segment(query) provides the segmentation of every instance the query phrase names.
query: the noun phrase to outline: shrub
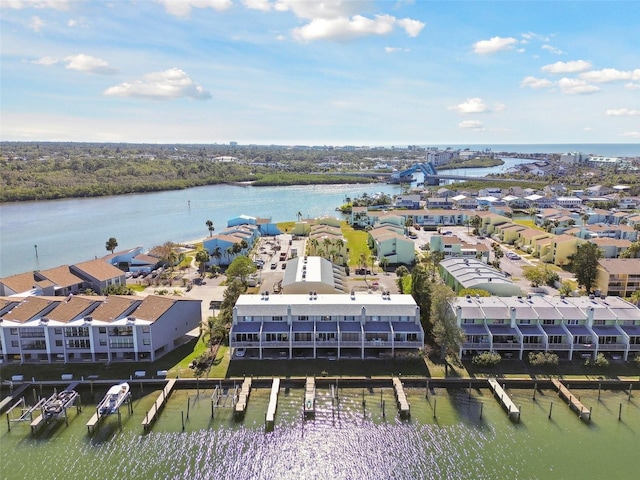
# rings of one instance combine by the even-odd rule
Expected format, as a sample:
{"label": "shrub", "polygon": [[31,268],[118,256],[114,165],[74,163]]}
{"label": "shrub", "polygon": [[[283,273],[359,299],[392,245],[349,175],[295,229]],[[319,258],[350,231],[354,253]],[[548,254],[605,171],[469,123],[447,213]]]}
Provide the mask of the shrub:
{"label": "shrub", "polygon": [[501,361],[501,357],[498,353],[492,352],[484,352],[477,355],[472,358],[472,363],[475,365],[488,367],[490,366],[494,366]]}
{"label": "shrub", "polygon": [[529,363],[533,366],[557,366],[559,361],[557,354],[546,352],[529,352],[528,357]]}
{"label": "shrub", "polygon": [[592,366],[601,368],[605,368],[609,366],[609,360],[601,353],[600,353],[596,356],[596,360],[588,359],[585,362],[585,366]]}

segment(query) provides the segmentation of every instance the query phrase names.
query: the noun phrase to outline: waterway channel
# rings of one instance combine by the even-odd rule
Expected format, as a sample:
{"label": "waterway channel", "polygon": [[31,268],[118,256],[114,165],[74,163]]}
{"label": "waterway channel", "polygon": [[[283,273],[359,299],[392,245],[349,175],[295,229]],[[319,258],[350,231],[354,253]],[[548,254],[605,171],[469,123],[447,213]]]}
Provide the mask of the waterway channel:
{"label": "waterway channel", "polygon": [[[149,248],[167,241],[182,242],[203,238],[208,235],[206,220],[212,220],[217,232],[225,227],[229,218],[243,214],[257,217],[270,218],[275,222],[296,220],[298,211],[305,219],[325,215],[338,215],[335,209],[345,202],[345,198],[380,193],[391,195],[401,193],[400,185],[382,184],[362,184],[358,185],[323,185],[276,187],[247,187],[227,185],[206,186],[181,190],[117,196],[0,204],[0,277],[89,260],[106,255],[105,243],[111,236],[116,238],[120,249],[132,248],[139,245]],[[464,174],[471,176],[485,176],[490,173],[497,173],[527,160],[508,158],[502,166],[479,169],[466,169]]]}
{"label": "waterway channel", "polygon": [[521,406],[521,422],[511,421],[488,389],[435,388],[426,397],[426,389],[409,388],[406,395],[411,405],[411,419],[399,420],[391,388],[338,388],[338,400],[332,400],[330,388],[318,388],[316,418],[305,420],[302,416],[303,389],[281,389],[273,432],[265,433],[264,418],[269,398],[270,388],[253,389],[243,421],[234,421],[230,409],[219,408],[211,419],[211,390],[175,390],[149,434],[144,434],[140,422],[160,391],[132,383],[134,414],[123,413],[122,431],[115,416],[109,417],[91,437],[85,427],[102,392],[81,392],[86,405],[81,413],[70,410],[68,427],[62,420],[32,437],[28,423],[0,429],[0,477],[10,479],[75,479],[98,478],[175,479],[444,479],[479,479],[516,478],[520,479],[635,478],[638,471],[637,450],[640,433],[640,406],[637,392],[630,398],[624,390],[603,390],[599,401],[597,390],[579,390],[584,404],[592,407],[592,423],[582,422],[552,390],[539,390],[534,401],[531,389],[509,389],[514,402]]}

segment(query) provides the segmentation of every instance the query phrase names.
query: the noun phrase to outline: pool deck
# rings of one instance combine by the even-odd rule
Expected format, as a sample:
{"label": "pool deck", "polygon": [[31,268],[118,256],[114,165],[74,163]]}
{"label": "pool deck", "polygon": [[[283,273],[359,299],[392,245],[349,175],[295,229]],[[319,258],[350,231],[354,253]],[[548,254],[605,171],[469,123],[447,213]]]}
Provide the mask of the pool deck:
{"label": "pool deck", "polygon": [[511,399],[509,396],[495,378],[489,378],[488,381],[490,388],[501,403],[507,410],[509,417],[513,417],[519,420],[520,416],[520,410]]}
{"label": "pool deck", "polygon": [[585,407],[581,402],[578,396],[572,393],[560,380],[556,379],[551,379],[551,381],[557,391],[559,396],[565,400],[572,409],[576,411],[581,419],[586,420],[590,420],[591,414],[590,410]]}

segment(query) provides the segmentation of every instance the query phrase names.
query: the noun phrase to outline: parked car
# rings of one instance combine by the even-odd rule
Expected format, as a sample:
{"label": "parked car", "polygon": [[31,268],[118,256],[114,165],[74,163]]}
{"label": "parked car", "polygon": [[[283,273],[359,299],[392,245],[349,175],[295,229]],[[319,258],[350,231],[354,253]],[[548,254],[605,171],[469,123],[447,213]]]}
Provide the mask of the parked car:
{"label": "parked car", "polygon": [[274,262],[273,264],[272,262],[270,267],[273,271],[274,270],[277,268],[277,263]]}
{"label": "parked car", "polygon": [[242,358],[245,356],[246,352],[245,348],[236,348],[235,351],[235,356],[238,358]]}

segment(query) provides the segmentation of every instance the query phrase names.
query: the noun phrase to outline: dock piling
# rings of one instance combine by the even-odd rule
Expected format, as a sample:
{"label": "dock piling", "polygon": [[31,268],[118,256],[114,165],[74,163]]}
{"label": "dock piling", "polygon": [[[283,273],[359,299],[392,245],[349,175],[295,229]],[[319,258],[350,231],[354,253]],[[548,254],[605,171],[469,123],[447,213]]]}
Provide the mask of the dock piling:
{"label": "dock piling", "polygon": [[622,403],[620,403],[619,406],[619,410],[618,421],[621,421],[621,415],[622,407]]}
{"label": "dock piling", "polygon": [[534,383],[533,396],[533,401],[536,401],[536,395],[537,387],[537,383]]}
{"label": "dock piling", "polygon": [[548,418],[551,419],[552,414],[553,402],[551,402],[549,411]]}
{"label": "dock piling", "polygon": [[598,383],[598,401],[600,401],[601,391],[601,383]]}
{"label": "dock piling", "polygon": [[434,399],[433,413],[433,417],[435,420],[436,416],[436,413],[437,399]]}
{"label": "dock piling", "polygon": [[479,418],[482,419],[483,411],[483,404],[481,401],[480,406],[480,413]]}
{"label": "dock piling", "polygon": [[630,382],[629,386],[628,401],[632,400],[631,399],[632,393],[632,386],[633,386]]}
{"label": "dock piling", "polygon": [[184,412],[182,409],[181,414],[182,428],[183,432],[185,429]]}
{"label": "dock piling", "polygon": [[190,407],[190,398],[191,397],[187,396],[187,413],[186,418],[189,419]]}

